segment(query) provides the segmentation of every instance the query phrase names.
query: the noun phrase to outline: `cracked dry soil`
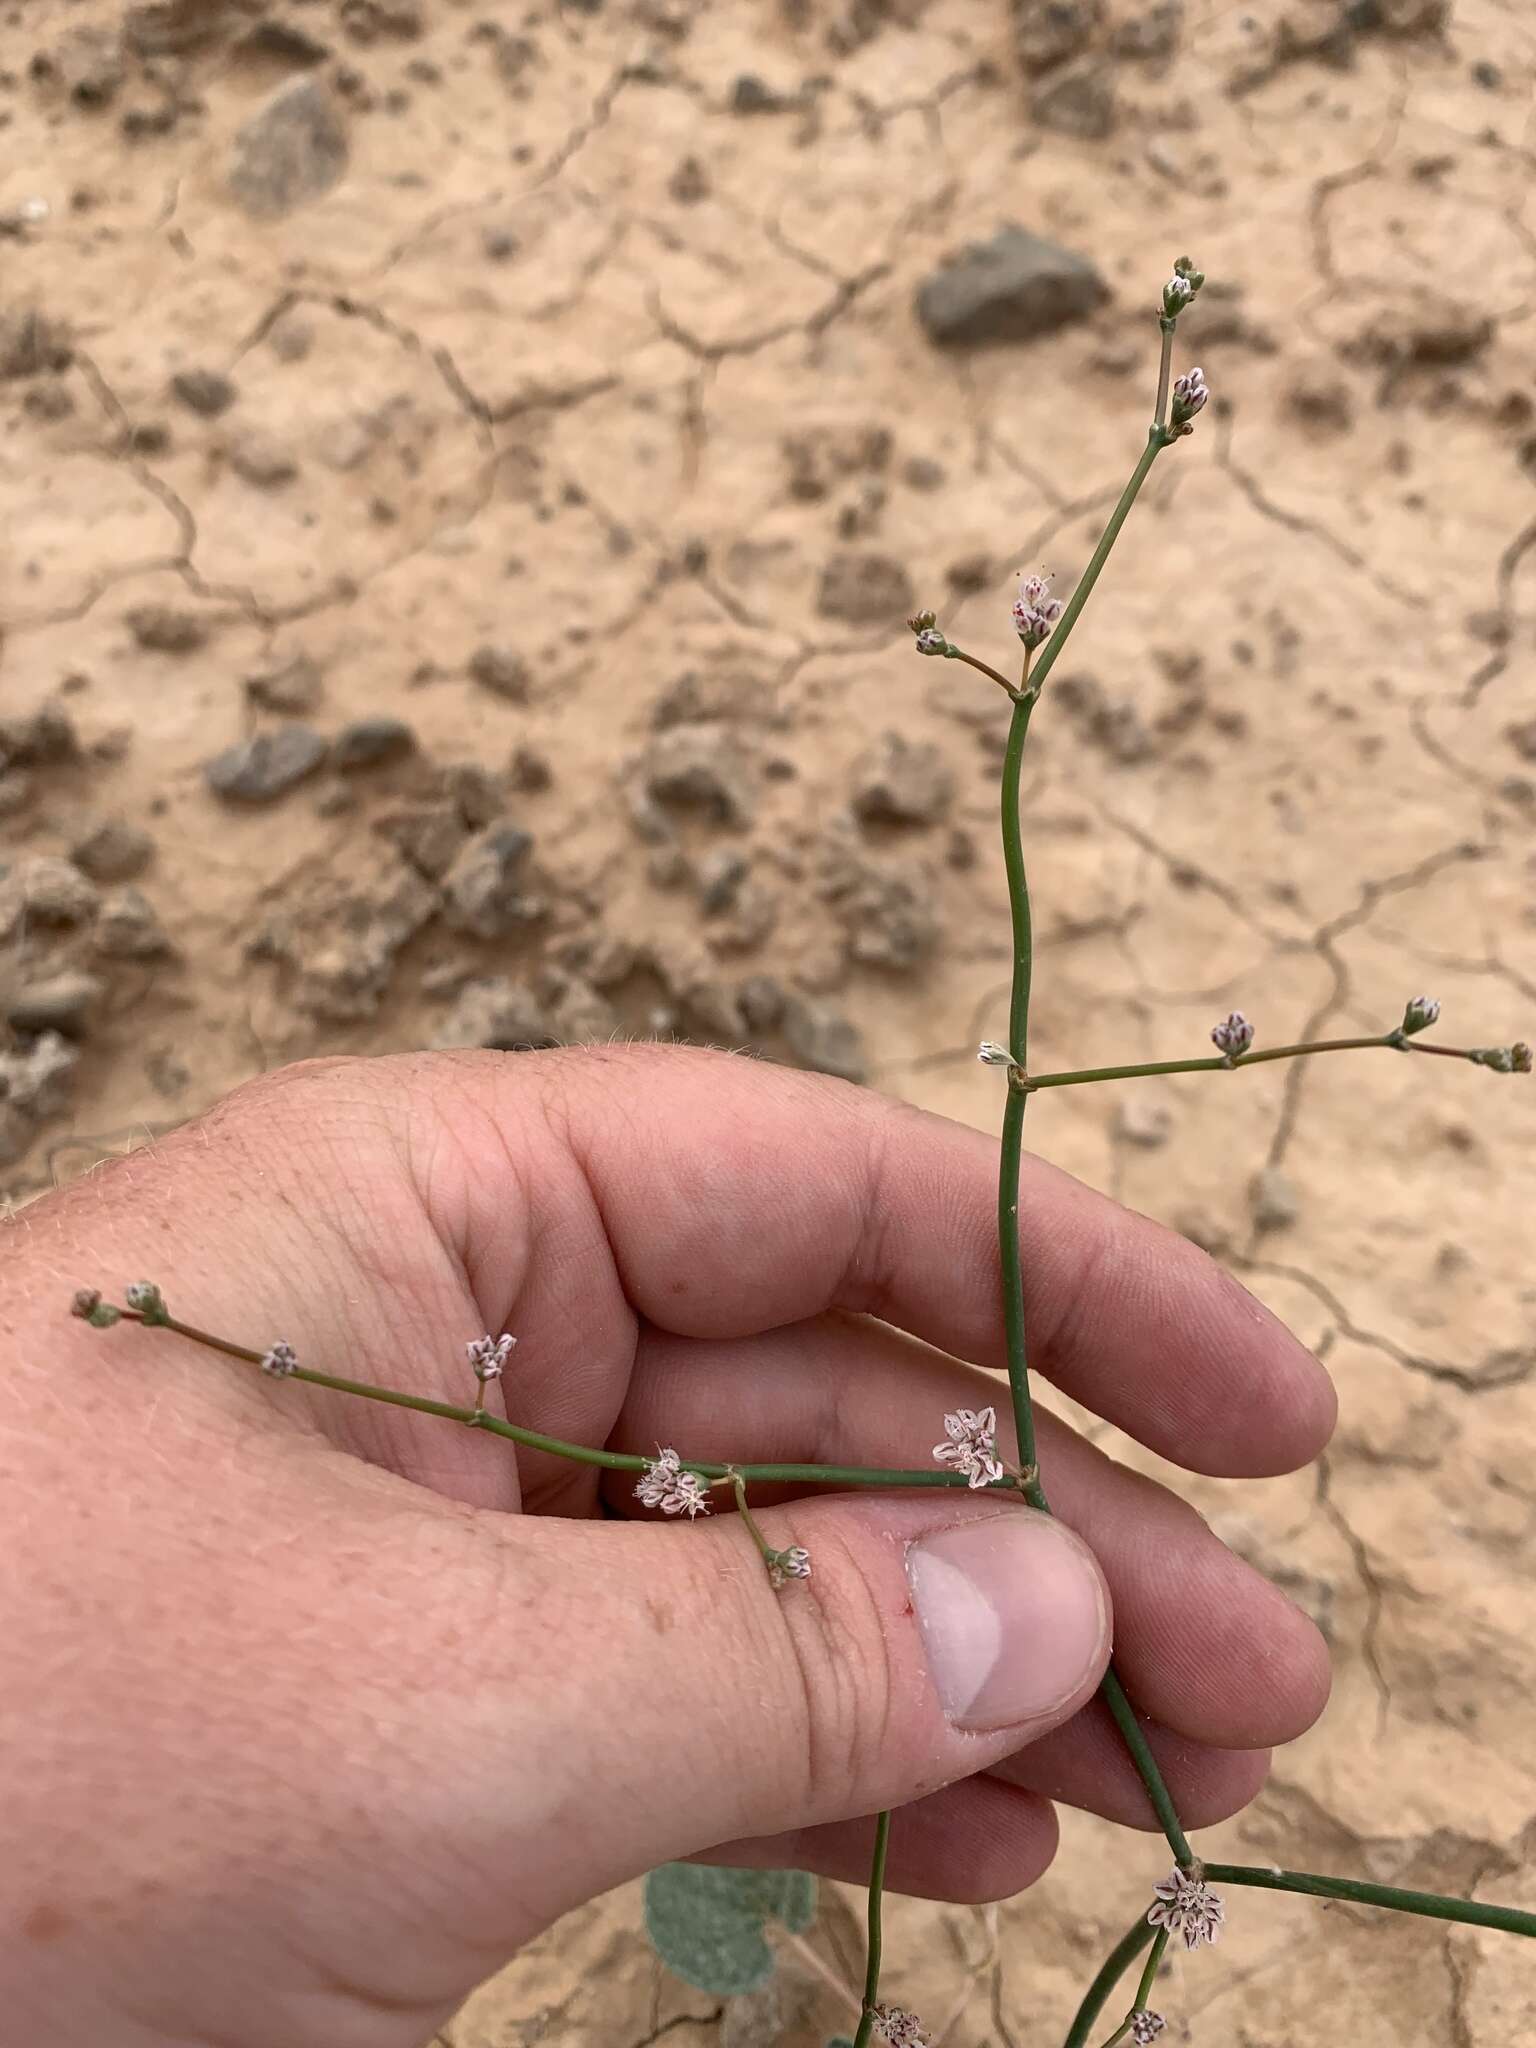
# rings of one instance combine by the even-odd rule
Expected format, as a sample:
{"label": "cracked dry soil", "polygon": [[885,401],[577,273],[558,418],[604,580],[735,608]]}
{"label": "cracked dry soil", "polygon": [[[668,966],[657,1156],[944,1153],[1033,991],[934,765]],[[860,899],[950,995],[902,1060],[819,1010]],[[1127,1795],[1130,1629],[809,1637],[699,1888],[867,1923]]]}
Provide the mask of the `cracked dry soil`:
{"label": "cracked dry soil", "polygon": [[[657,1032],[739,1044],[860,1076],[990,1128],[998,1090],[969,1049],[1004,1023],[1006,913],[992,820],[1002,706],[976,677],[913,658],[899,613],[932,602],[956,638],[1003,659],[1011,572],[1045,562],[1070,587],[1141,442],[1156,333],[1141,310],[1183,246],[1214,280],[1180,340],[1220,396],[1194,438],[1163,459],[1037,720],[1025,805],[1041,942],[1036,1041],[1047,1067],[1200,1052],[1212,1018],[1240,1002],[1268,1039],[1382,1028],[1424,987],[1463,1042],[1507,1042],[1536,1022],[1536,376],[1536,31],[1520,1],[1040,9],[1025,0],[537,0],[532,6],[39,4],[10,7],[0,83],[0,859],[12,868],[0,981],[18,1080],[0,1118],[0,1190],[13,1204],[186,1116],[250,1072],[307,1052]],[[1532,1903],[1536,1285],[1526,1241],[1536,1094],[1492,1074],[1370,1056],[1043,1098],[1030,1117],[1035,1148],[1202,1241],[1328,1356],[1343,1402],[1323,1469],[1263,1485],[1178,1482],[1225,1536],[1311,1609],[1334,1643],[1335,1700],[1215,1852]],[[1506,2044],[1536,2035],[1536,1970],[1519,1942],[1252,1894],[1164,2000],[1174,2041]],[[961,2048],[1046,2045],[1162,1863],[1156,1846],[1070,1815],[1051,1877],[999,1913],[895,1902],[890,1989]],[[655,1970],[629,1892],[578,1912],[477,1994],[446,2036],[454,2047],[824,2039],[847,2015],[790,1971],[786,2013],[720,2013]],[[936,348],[913,302],[946,255],[1011,220],[1092,260],[1108,292],[1086,316],[1032,341]],[[250,127],[294,89],[278,163],[251,163]],[[824,1953],[852,1969],[852,1905],[828,1892]],[[1045,18],[1077,21],[1081,48],[1047,49]]]}

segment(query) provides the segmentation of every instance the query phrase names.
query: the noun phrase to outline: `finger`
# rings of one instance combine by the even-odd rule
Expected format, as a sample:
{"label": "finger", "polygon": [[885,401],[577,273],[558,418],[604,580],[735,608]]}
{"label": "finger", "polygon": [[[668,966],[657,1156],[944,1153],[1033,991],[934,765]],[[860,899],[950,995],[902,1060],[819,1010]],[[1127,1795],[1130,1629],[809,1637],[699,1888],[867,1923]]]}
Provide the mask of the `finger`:
{"label": "finger", "polygon": [[[1224,1748],[1253,1749],[1292,1739],[1312,1723],[1326,1701],[1329,1679],[1327,1650],[1311,1621],[1261,1575],[1225,1548],[1195,1511],[1159,1484],[1116,1463],[1044,1410],[1036,1412],[1041,1472],[1054,1508],[1094,1549],[1115,1596],[1117,1665],[1138,1706],[1179,1736]],[[997,1403],[998,1382],[868,1320],[835,1315],[731,1344],[696,1344],[652,1331],[645,1333],[614,1443],[641,1453],[662,1436],[699,1460],[748,1455],[753,1462],[807,1462],[908,1468],[926,1464],[947,1410]],[[999,1442],[1007,1456],[1014,1450],[1010,1418],[999,1410]]]}
{"label": "finger", "polygon": [[[546,1090],[600,1217],[629,1302],[656,1326],[693,1337],[732,1338],[776,1327],[831,1307],[867,1311],[985,1367],[1004,1363],[995,1233],[997,1148],[993,1139],[861,1089],[740,1059],[690,1050],[615,1048],[546,1057]],[[1322,1448],[1335,1416],[1332,1389],[1321,1368],[1272,1315],[1188,1241],[1124,1210],[1040,1161],[1028,1160],[1021,1185],[1020,1218],[1033,1355],[1042,1370],[1072,1395],[1165,1455],[1219,1474],[1265,1474],[1290,1469]],[[465,1069],[486,1100],[489,1124],[524,1114],[528,1066],[473,1054]],[[488,1181],[481,1225],[470,1233],[488,1274],[509,1227]],[[540,1187],[546,1216],[559,1187]]]}
{"label": "finger", "polygon": [[[1049,1801],[986,1776],[967,1779],[898,1809],[893,1815],[885,1873],[886,1888],[911,1896],[957,1903],[984,1903],[1013,1896],[1037,1882],[1054,1857],[1060,1833]],[[698,1860],[737,1867],[805,1870],[823,1878],[854,1883],[868,1882],[873,1842],[873,1819],[865,1817],[722,1845]]]}
{"label": "finger", "polygon": [[[1161,1825],[1105,1705],[1097,1700],[1040,1742],[993,1766],[990,1775],[1001,1782],[1098,1815],[1117,1824],[1156,1833]],[[1213,1826],[1243,1810],[1256,1797],[1269,1776],[1269,1749],[1220,1749],[1194,1741],[1142,1719],[1142,1727],[1186,1831]]]}

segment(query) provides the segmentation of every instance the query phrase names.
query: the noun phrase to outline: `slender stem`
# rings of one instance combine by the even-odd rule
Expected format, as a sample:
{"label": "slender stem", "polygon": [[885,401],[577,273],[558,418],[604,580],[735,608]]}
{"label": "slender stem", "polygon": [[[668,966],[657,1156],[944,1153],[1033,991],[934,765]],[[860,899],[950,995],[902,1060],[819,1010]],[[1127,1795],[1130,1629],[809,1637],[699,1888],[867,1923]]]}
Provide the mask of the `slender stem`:
{"label": "slender stem", "polygon": [[1181,1868],[1188,1868],[1194,1860],[1193,1851],[1185,1835],[1170,1794],[1133,1709],[1112,1664],[1101,1683],[1100,1691],[1148,1794],[1156,1816],[1177,1862]]}
{"label": "slender stem", "polygon": [[1205,1878],[1212,1883],[1240,1885],[1355,1903],[1425,1917],[1494,1929],[1536,1939],[1536,1913],[1522,1910],[1349,1879],[1286,1871],[1272,1868],[1213,1863],[1205,1865]]}
{"label": "slender stem", "polygon": [[1089,2035],[1114,1989],[1142,1951],[1153,1942],[1155,1931],[1142,1913],[1108,1956],[1085,1993],[1063,2044],[1063,2048],[1087,2048]]}
{"label": "slender stem", "polygon": [[877,1815],[875,1837],[868,1888],[868,1926],[866,1970],[861,2017],[853,2048],[867,2048],[874,2023],[874,2011],[878,1998],[882,1951],[882,1914],[884,1881],[892,1813],[884,1811]]}
{"label": "slender stem", "polygon": [[[644,1456],[594,1449],[514,1425],[479,1409],[448,1403],[298,1366],[285,1378],[446,1419],[496,1435],[524,1447],[603,1469],[639,1473],[653,1461]],[[907,1470],[807,1464],[741,1464],[685,1459],[681,1463],[702,1477],[712,1479],[736,1478],[751,1483],[826,1484],[855,1487],[908,1488],[960,1488],[968,1485],[963,1475],[941,1470]],[[216,1352],[259,1366],[264,1354],[172,1318],[153,1324]],[[992,1490],[1016,1491],[1019,1483],[1011,1477],[994,1483]],[[124,1322],[144,1322],[136,1311],[124,1308],[118,1312]]]}
{"label": "slender stem", "polygon": [[1168,443],[1168,434],[1162,426],[1155,424],[1149,431],[1148,442],[1060,619],[1040,652],[1030,687],[1037,693],[1043,686],[1097,581],[1122,526],[1158,454]]}
{"label": "slender stem", "polygon": [[1133,2006],[1133,2011],[1147,2008],[1154,1983],[1170,1938],[1169,1927],[1163,1926],[1158,1928],[1151,1950],[1143,1968]]}
{"label": "slender stem", "polygon": [[1327,1053],[1368,1049],[1389,1049],[1466,1059],[1466,1051],[1403,1039],[1396,1032],[1376,1035],[1297,1043],[1252,1051],[1234,1058],[1216,1056],[1112,1066],[1031,1076],[1026,1073],[1011,1079],[1011,1086],[1023,1095],[1041,1089],[1188,1072],[1230,1070],[1286,1059]]}
{"label": "slender stem", "polygon": [[[1018,1204],[1026,1095],[1010,1089],[1004,1110],[998,1190],[998,1232],[1007,1364],[1020,1464],[1032,1474],[1038,1462],[1029,1383]],[[1011,718],[1004,759],[1001,792],[1001,830],[1012,927],[1013,958],[1009,1026],[1009,1051],[1021,1070],[1026,1068],[1033,951],[1031,907],[1022,841],[1020,790],[1023,753],[1036,696],[1032,693],[1018,698]],[[1026,1497],[1039,1510],[1049,1511],[1037,1477],[1026,1482]]]}
{"label": "slender stem", "polygon": [[1154,416],[1154,425],[1160,429],[1166,426],[1171,374],[1172,354],[1176,321],[1166,315],[1162,315],[1159,322],[1162,336],[1158,383]]}
{"label": "slender stem", "polygon": [[1006,692],[1011,699],[1016,698],[1018,694],[1013,684],[997,670],[984,661],[962,650],[951,643],[949,653],[951,658],[957,659],[993,680]]}

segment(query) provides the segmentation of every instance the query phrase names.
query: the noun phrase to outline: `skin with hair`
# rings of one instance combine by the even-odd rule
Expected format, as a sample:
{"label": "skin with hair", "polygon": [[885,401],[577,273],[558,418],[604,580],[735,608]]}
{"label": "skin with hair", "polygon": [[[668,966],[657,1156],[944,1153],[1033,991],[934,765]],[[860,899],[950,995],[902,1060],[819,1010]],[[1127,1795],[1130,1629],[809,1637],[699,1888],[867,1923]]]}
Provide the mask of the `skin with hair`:
{"label": "skin with hair", "polygon": [[[1189,1826],[1237,1811],[1263,1782],[1268,1746],[1301,1732],[1324,1703],[1327,1658],[1312,1625],[1163,1488],[1118,1466],[1044,1411],[1036,1419],[1060,1532],[1011,1497],[754,1487],[752,1510],[775,1548],[806,1547],[815,1574],[776,1592],[724,1496],[697,1526],[666,1524],[635,1501],[633,1479],[219,1360],[156,1330],[90,1331],[65,1313],[72,1290],[105,1277],[156,1279],[176,1315],[260,1348],[287,1341],[304,1364],[453,1402],[476,1398],[464,1345],[505,1329],[519,1339],[490,1401],[533,1430],[642,1457],[669,1443],[693,1458],[921,1466],[947,1412],[995,1403],[1004,1341],[997,1287],[995,1142],[844,1084],[696,1051],[639,1049],[310,1063],[250,1085],[171,1138],[21,1212],[5,1234],[7,1373],[0,1401],[0,1606],[9,1672],[0,1702],[11,1846],[0,1882],[0,1987],[19,2031],[46,2027],[51,2048],[216,2041],[228,2048],[416,2048],[509,1953],[570,1906],[660,1861],[695,1855],[865,1875],[871,1811],[901,1806],[886,1877],[896,1889],[969,1900],[1017,1892],[1050,1862],[1058,1800],[1149,1827],[1146,1796],[1095,1695],[1110,1642]],[[1028,1159],[1019,1201],[1035,1355],[1044,1378],[1186,1468],[1236,1477],[1289,1471],[1323,1446],[1335,1408],[1323,1371],[1263,1308],[1191,1245]],[[957,1713],[913,1593],[991,1539],[992,1526],[1082,1587],[1080,1666],[1037,1711]]]}

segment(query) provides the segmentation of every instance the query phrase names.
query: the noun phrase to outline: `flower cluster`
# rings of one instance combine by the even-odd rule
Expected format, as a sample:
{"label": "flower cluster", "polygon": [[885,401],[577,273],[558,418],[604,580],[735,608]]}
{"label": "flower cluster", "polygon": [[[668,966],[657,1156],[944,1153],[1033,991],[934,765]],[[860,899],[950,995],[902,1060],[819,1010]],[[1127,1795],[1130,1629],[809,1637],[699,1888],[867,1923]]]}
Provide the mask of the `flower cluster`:
{"label": "flower cluster", "polygon": [[1205,274],[1196,269],[1191,258],[1183,256],[1175,262],[1173,274],[1163,289],[1161,307],[1163,318],[1174,321],[1189,304],[1205,282]]}
{"label": "flower cluster", "polygon": [[1007,1047],[996,1042],[983,1040],[979,1047],[977,1057],[983,1065],[1011,1068],[1018,1064]]}
{"label": "flower cluster", "polygon": [[1165,2029],[1166,2023],[1162,2015],[1151,2009],[1139,2008],[1129,2016],[1129,2038],[1135,2044],[1135,2048],[1148,2048]]}
{"label": "flower cluster", "polygon": [[706,1484],[696,1473],[683,1469],[679,1455],[675,1449],[659,1447],[657,1459],[648,1463],[635,1489],[636,1497],[647,1507],[659,1507],[663,1513],[671,1515],[687,1514],[691,1520],[700,1514],[709,1512],[711,1505]]}
{"label": "flower cluster", "polygon": [[1406,1005],[1401,1028],[1405,1035],[1413,1035],[1435,1025],[1440,1015],[1441,1006],[1438,1000],[1425,994],[1410,999]]}
{"label": "flower cluster", "polygon": [[72,1299],[71,1314],[98,1329],[108,1328],[120,1320],[120,1312],[111,1304],[104,1302],[99,1289],[83,1288],[76,1291]]}
{"label": "flower cluster", "polygon": [[1242,1012],[1235,1011],[1212,1028],[1210,1035],[1213,1042],[1229,1063],[1248,1051],[1254,1041],[1254,1027]]}
{"label": "flower cluster", "polygon": [[908,617],[907,624],[916,637],[916,649],[921,654],[931,656],[944,656],[951,651],[945,634],[937,628],[936,614],[931,610],[925,610]]}
{"label": "flower cluster", "polygon": [[160,1288],[155,1283],[140,1281],[125,1287],[124,1299],[126,1307],[137,1314],[142,1323],[152,1326],[169,1324],[170,1315]]}
{"label": "flower cluster", "polygon": [[928,2048],[929,2038],[915,2014],[908,2010],[885,2004],[876,2004],[871,2008],[875,2029],[890,2048]]}
{"label": "flower cluster", "polygon": [[1193,432],[1193,419],[1206,405],[1210,395],[1201,368],[1195,367],[1173,382],[1170,424],[1173,436],[1185,436]]}
{"label": "flower cluster", "polygon": [[1219,1938],[1224,1920],[1224,1903],[1203,1879],[1177,1867],[1168,1878],[1158,1882],[1155,1887],[1156,1899],[1146,1917],[1150,1925],[1167,1927],[1171,1934],[1181,1936],[1187,1949],[1194,1949],[1203,1943],[1212,1944]]}
{"label": "flower cluster", "polygon": [[508,1358],[517,1340],[511,1335],[505,1333],[496,1338],[488,1334],[466,1344],[466,1355],[477,1380],[484,1383],[501,1378]]}
{"label": "flower cluster", "polygon": [[769,1550],[763,1554],[772,1587],[779,1589],[790,1579],[809,1579],[812,1574],[810,1554],[804,1547],[796,1545],[783,1551]]}
{"label": "flower cluster", "polygon": [[1503,1074],[1530,1074],[1533,1069],[1533,1053],[1530,1044],[1518,1041],[1509,1047],[1471,1048],[1466,1055],[1469,1061]]}
{"label": "flower cluster", "polygon": [[298,1369],[298,1359],[294,1348],[286,1342],[279,1341],[273,1344],[264,1354],[260,1362],[260,1369],[270,1376],[278,1378],[290,1376]]}
{"label": "flower cluster", "polygon": [[1043,642],[1060,616],[1063,608],[1061,602],[1049,596],[1049,578],[1043,575],[1032,575],[1021,579],[1019,597],[1012,608],[1012,617],[1019,636],[1025,647],[1032,650]]}
{"label": "flower cluster", "polygon": [[932,1454],[937,1462],[954,1467],[965,1476],[971,1489],[979,1489],[1005,1477],[1004,1467],[995,1453],[996,1415],[991,1406],[979,1411],[961,1409],[944,1417],[944,1425],[950,1440],[935,1447]]}

